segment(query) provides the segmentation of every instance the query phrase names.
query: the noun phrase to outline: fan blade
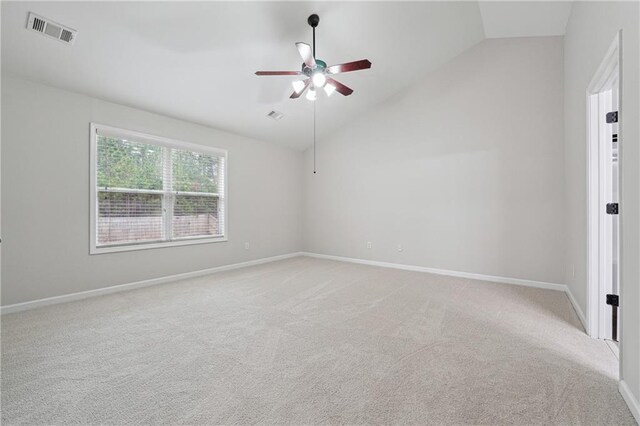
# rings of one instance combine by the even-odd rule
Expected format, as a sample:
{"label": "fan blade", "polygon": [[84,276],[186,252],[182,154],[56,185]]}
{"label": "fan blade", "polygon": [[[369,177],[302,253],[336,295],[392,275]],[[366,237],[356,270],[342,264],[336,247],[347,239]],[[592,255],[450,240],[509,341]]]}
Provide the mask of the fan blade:
{"label": "fan blade", "polygon": [[297,71],[258,71],[254,73],[259,76],[275,76],[294,75],[298,75],[302,74],[301,72]]}
{"label": "fan blade", "polygon": [[314,69],[316,68],[316,63],[312,51],[311,47],[307,44],[302,42],[296,42],[296,46],[303,61],[309,68]]}
{"label": "fan blade", "polygon": [[327,84],[329,84],[333,85],[336,89],[336,91],[345,96],[348,96],[353,93],[353,89],[352,89],[337,81],[329,77],[327,77]]}
{"label": "fan blade", "polygon": [[305,83],[304,87],[298,92],[294,91],[291,95],[290,98],[293,99],[299,98],[306,90],[309,86],[311,82],[311,79],[307,79],[304,83]]}
{"label": "fan blade", "polygon": [[360,60],[342,64],[334,65],[331,66],[326,69],[326,74],[335,74],[354,71],[365,69],[369,69],[372,65],[370,61],[366,59],[362,59],[364,60]]}

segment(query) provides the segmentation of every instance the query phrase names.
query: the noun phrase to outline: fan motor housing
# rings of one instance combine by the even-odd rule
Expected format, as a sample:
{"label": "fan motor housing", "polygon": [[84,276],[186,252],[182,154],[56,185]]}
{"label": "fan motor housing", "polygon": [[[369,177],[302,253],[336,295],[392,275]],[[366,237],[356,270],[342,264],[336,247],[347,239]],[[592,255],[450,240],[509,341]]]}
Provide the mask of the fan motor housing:
{"label": "fan motor housing", "polygon": [[324,61],[317,59],[315,59],[316,64],[316,68],[313,69],[308,67],[305,63],[302,63],[302,65],[301,69],[304,74],[308,76],[309,76],[315,71],[322,70],[326,69],[327,65]]}

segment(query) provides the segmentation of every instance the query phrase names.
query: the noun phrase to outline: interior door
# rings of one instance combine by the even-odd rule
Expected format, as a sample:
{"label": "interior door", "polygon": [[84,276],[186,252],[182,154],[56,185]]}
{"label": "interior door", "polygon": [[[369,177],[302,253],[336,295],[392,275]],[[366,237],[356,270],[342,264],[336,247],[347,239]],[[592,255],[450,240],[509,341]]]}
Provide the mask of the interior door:
{"label": "interior door", "polygon": [[[611,202],[618,206],[619,200],[619,146],[618,131],[617,112],[619,109],[619,89],[618,74],[616,73],[612,82],[611,95],[611,108],[610,112],[615,112],[615,120],[611,114],[608,125],[611,138],[611,150],[610,154],[611,162],[611,179],[610,183],[611,187]],[[619,281],[620,273],[619,261],[620,257],[620,241],[619,214],[611,214],[611,250],[611,294],[615,296],[619,296],[619,291],[620,285]],[[618,307],[610,305],[612,312],[611,334],[612,340],[617,341],[619,334],[619,322],[617,321]]]}
{"label": "interior door", "polygon": [[606,85],[607,89],[598,94],[599,111],[600,188],[600,254],[602,266],[600,272],[601,304],[600,337],[614,341],[618,341],[617,298],[619,291],[619,248],[620,244],[618,207],[619,199],[619,148],[617,115],[618,107],[618,73],[613,71]]}

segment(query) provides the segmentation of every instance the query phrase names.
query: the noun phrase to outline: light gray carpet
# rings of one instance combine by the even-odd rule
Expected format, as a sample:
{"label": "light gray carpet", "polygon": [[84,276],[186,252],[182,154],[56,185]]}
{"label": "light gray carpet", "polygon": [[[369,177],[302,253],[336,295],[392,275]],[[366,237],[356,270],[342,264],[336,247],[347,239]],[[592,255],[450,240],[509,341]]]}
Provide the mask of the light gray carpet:
{"label": "light gray carpet", "polygon": [[343,423],[410,424],[635,424],[617,389],[617,360],[604,342],[586,337],[566,296],[559,292],[300,257],[283,261],[205,277],[2,316],[2,424],[157,424]]}

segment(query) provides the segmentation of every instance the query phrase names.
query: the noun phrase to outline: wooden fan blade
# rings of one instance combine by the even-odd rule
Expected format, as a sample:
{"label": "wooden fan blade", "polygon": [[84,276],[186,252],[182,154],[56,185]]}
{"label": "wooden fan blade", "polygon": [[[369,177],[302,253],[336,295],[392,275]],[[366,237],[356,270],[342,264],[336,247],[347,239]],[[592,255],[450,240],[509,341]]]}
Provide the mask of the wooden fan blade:
{"label": "wooden fan blade", "polygon": [[311,47],[310,45],[300,42],[296,42],[296,46],[300,55],[307,67],[314,69],[316,68],[316,64]]}
{"label": "wooden fan blade", "polygon": [[352,89],[341,83],[329,77],[327,77],[327,84],[329,84],[333,85],[336,89],[336,91],[345,96],[348,96],[353,93],[353,89]]}
{"label": "wooden fan blade", "polygon": [[302,74],[301,72],[297,71],[258,71],[254,73],[259,76],[275,76],[294,75],[298,75]]}
{"label": "wooden fan blade", "polygon": [[335,65],[329,66],[331,67],[326,68],[326,74],[335,74],[354,71],[365,69],[369,69],[372,65],[370,61],[366,59],[362,59],[364,60],[360,60],[342,64]]}
{"label": "wooden fan blade", "polygon": [[311,79],[307,79],[306,81],[305,79],[305,84],[302,90],[299,92],[294,91],[291,95],[290,98],[293,99],[299,98],[307,89],[309,86],[311,82]]}

